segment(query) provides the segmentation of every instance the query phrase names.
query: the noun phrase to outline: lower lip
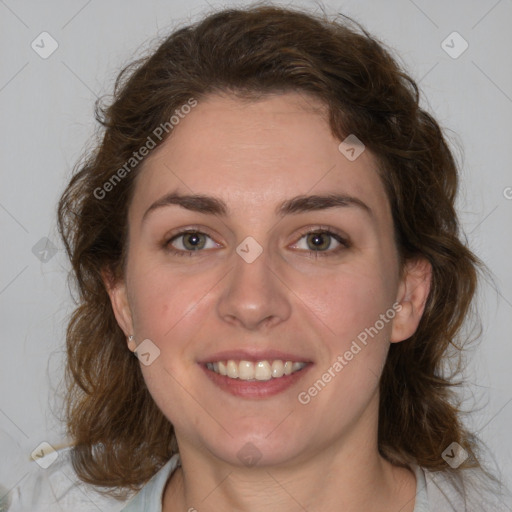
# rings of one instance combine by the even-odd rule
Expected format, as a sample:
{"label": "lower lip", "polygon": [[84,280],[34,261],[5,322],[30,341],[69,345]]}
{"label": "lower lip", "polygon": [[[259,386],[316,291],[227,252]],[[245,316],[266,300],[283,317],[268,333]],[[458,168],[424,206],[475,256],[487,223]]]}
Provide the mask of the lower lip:
{"label": "lower lip", "polygon": [[285,391],[299,381],[309,370],[314,364],[308,363],[304,368],[289,375],[285,375],[279,378],[272,378],[266,381],[257,381],[259,380],[248,381],[232,378],[218,374],[213,371],[208,369],[205,364],[199,364],[209,379],[220,388],[236,396],[247,398],[265,398],[273,396]]}

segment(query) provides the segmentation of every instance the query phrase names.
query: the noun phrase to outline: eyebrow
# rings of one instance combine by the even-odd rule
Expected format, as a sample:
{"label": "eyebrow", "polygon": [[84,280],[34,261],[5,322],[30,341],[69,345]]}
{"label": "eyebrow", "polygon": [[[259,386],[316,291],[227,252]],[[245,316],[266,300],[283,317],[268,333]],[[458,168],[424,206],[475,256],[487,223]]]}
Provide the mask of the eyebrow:
{"label": "eyebrow", "polygon": [[[355,207],[374,217],[373,212],[369,206],[358,198],[349,195],[341,194],[327,194],[325,195],[300,195],[284,201],[276,207],[275,214],[282,217],[286,215],[344,207]],[[182,195],[176,192],[172,192],[165,195],[153,203],[145,212],[142,218],[142,223],[147,218],[148,214],[160,208],[172,205],[177,205],[188,210],[205,214],[216,215],[224,217],[228,216],[229,210],[225,202],[221,199],[211,196],[195,194],[187,195]]]}

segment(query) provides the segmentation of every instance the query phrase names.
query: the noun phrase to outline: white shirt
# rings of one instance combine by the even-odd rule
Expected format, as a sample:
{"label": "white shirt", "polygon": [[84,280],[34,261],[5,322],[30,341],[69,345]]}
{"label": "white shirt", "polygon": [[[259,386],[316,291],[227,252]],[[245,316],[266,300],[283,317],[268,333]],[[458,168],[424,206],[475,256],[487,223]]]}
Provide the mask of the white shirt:
{"label": "white shirt", "polygon": [[[43,469],[34,463],[34,467],[9,494],[0,504],[0,512],[162,512],[162,497],[167,480],[180,463],[179,454],[174,455],[144,486],[136,495],[122,501],[100,494],[101,489],[80,481],[73,470],[70,460],[70,448],[58,451],[58,457],[47,469]],[[512,512],[512,496],[508,490],[499,487],[485,479],[478,470],[462,470],[463,476],[459,483],[444,472],[429,472],[418,466],[411,466],[417,481],[414,512]],[[460,485],[466,489],[465,504]],[[5,502],[10,502],[9,508],[3,508]]]}

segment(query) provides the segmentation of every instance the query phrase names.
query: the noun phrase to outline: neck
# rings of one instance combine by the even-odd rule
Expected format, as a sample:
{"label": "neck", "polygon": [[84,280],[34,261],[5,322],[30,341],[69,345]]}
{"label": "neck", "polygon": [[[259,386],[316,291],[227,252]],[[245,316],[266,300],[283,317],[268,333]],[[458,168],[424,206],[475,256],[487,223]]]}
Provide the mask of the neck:
{"label": "neck", "polygon": [[338,441],[302,458],[302,462],[297,462],[280,465],[244,467],[234,466],[216,458],[205,456],[205,449],[197,450],[191,446],[180,447],[182,466],[176,470],[167,484],[164,495],[163,512],[173,512],[179,510],[199,510],[203,512],[211,512],[221,510],[238,510],[242,512],[296,510],[306,510],[310,512],[349,512],[393,510],[404,512],[413,512],[416,492],[416,480],[411,470],[395,466],[381,457],[377,449],[376,436],[366,437],[359,430],[359,436],[366,442],[354,443],[347,439]]}

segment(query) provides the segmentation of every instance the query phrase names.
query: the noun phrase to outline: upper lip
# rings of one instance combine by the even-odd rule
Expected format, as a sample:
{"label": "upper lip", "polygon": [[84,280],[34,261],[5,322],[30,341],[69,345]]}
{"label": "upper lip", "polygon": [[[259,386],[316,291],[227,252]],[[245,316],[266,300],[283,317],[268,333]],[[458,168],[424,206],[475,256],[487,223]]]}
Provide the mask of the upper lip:
{"label": "upper lip", "polygon": [[312,362],[309,358],[289,352],[285,352],[277,350],[264,350],[264,351],[257,349],[252,350],[246,349],[239,349],[237,350],[228,350],[219,352],[205,357],[198,361],[199,363],[204,364],[210,362],[214,362],[230,360],[243,360],[255,362],[266,360],[277,360],[297,362]]}

